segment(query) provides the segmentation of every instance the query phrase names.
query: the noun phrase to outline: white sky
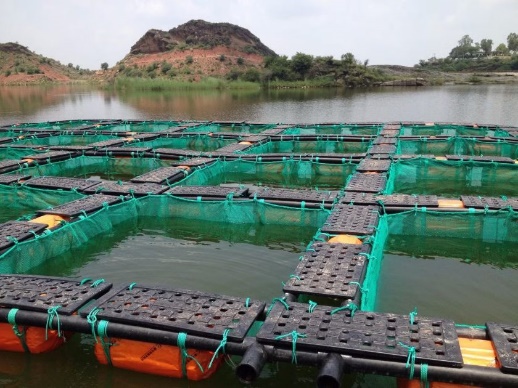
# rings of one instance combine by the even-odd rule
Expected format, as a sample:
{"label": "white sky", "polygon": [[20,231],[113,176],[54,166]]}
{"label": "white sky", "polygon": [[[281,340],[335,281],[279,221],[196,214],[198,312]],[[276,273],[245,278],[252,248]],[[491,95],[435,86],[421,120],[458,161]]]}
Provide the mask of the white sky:
{"label": "white sky", "polygon": [[412,66],[422,59],[447,56],[463,35],[468,34],[477,42],[485,38],[492,39],[495,47],[500,43],[505,43],[508,33],[518,32],[518,0],[0,0],[0,43],[17,42],[42,55],[86,68],[99,69],[102,62],[107,62],[111,66],[128,54],[131,46],[150,28],[168,30],[193,19],[236,24],[247,29],[278,54],[290,57],[298,52],[319,56],[333,56],[337,58],[349,51],[362,61],[368,59],[370,64],[398,64]]}

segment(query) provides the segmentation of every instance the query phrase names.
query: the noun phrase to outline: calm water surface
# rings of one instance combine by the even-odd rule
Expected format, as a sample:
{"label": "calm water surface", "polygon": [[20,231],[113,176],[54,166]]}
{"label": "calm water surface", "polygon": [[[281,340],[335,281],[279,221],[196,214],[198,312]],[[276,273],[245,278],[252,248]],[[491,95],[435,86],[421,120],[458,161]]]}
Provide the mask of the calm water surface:
{"label": "calm water surface", "polygon": [[[150,93],[116,93],[75,86],[0,88],[0,125],[24,122],[83,119],[244,120],[259,122],[301,123],[370,121],[431,121],[493,123],[504,125],[518,125],[518,85],[470,85],[417,88],[393,88],[353,91],[336,90],[212,91]],[[289,277],[301,252],[315,231],[306,229],[249,225],[237,227],[207,223],[201,230],[196,223],[188,220],[175,220],[164,226],[149,220],[140,220],[119,227],[109,236],[34,269],[33,273],[68,276],[101,277],[114,282],[141,282],[196,289],[268,300],[281,294],[281,282]],[[505,252],[511,264],[502,268],[485,263],[469,262],[454,253],[422,257],[404,249],[420,242],[389,240],[380,283],[378,307],[382,311],[408,313],[416,305],[423,314],[443,316],[467,323],[483,323],[484,319],[518,321],[518,308],[514,296],[517,287],[516,244],[496,249],[489,247],[488,256]],[[117,387],[188,387],[241,386],[230,367],[224,366],[211,380],[195,383],[150,376],[99,366],[93,356],[93,339],[89,336],[77,336],[66,346],[51,354],[32,357],[0,353],[0,385],[16,387],[22,386],[87,387],[94,386]],[[313,368],[273,364],[266,367],[262,376],[253,386],[264,387],[291,386],[313,386],[317,371]],[[343,386],[366,387],[395,386],[393,379],[353,375],[344,378]],[[10,209],[0,206],[0,221],[17,218],[36,209]],[[501,304],[498,289],[508,293]]]}

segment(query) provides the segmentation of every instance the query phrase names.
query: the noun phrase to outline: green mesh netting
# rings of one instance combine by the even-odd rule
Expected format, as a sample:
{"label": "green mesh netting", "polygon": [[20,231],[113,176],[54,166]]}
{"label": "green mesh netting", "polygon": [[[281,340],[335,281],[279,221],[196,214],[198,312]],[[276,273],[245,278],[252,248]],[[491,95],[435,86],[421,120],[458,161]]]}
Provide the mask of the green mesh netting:
{"label": "green mesh netting", "polygon": [[180,125],[180,123],[175,121],[151,121],[147,122],[146,121],[142,122],[123,122],[111,125],[103,125],[102,128],[103,131],[125,132],[156,132],[165,130],[171,127],[174,127]]}
{"label": "green mesh netting", "polygon": [[256,154],[269,153],[361,153],[367,151],[370,144],[370,139],[365,139],[358,142],[348,142],[343,140],[339,141],[323,140],[308,141],[288,140],[279,141],[271,141],[251,148],[244,153]]}
{"label": "green mesh netting", "polygon": [[285,135],[325,135],[329,134],[334,135],[377,135],[381,131],[381,127],[375,126],[368,126],[346,125],[334,124],[336,125],[317,125],[305,127],[295,127],[286,129],[282,134]]}
{"label": "green mesh netting", "polygon": [[436,156],[453,155],[488,156],[496,156],[509,157],[513,159],[518,159],[518,143],[508,142],[504,140],[500,140],[497,142],[470,138],[450,137],[452,138],[437,140],[431,140],[426,138],[413,140],[409,140],[401,139],[398,143],[396,154],[431,154]]}
{"label": "green mesh netting", "polygon": [[438,160],[421,158],[406,160],[396,160],[392,163],[389,175],[389,180],[385,192],[390,193],[439,195],[449,197],[457,197],[462,195],[497,196],[518,196],[518,178],[515,165],[491,162],[455,161]]}
{"label": "green mesh netting", "polygon": [[451,124],[452,125],[445,124],[441,125],[424,125],[402,126],[400,131],[400,135],[405,136],[484,136],[505,137],[509,136],[508,132],[502,129],[498,128],[470,127]]}
{"label": "green mesh netting", "polygon": [[259,162],[239,160],[229,161],[219,161],[206,167],[195,170],[183,180],[176,184],[181,185],[216,185],[233,183],[238,184],[253,184],[259,186],[264,185],[272,187],[278,186],[292,188],[313,188],[338,190],[343,188],[348,177],[355,172],[356,165],[351,163],[335,164],[330,164],[290,159],[277,162]]}
{"label": "green mesh netting", "polygon": [[22,145],[47,146],[64,146],[75,145],[77,146],[88,145],[92,143],[97,142],[109,140],[117,138],[116,136],[98,135],[71,135],[61,134],[59,135],[46,137],[26,136],[15,143]]}
{"label": "green mesh netting", "polygon": [[208,123],[203,125],[188,128],[181,132],[185,133],[208,132],[216,133],[221,132],[234,132],[245,135],[256,134],[270,128],[272,128],[276,125],[270,124],[249,124],[245,123],[239,124],[240,123],[217,124],[214,123],[210,124]]}
{"label": "green mesh netting", "polygon": [[62,161],[28,167],[24,167],[12,173],[21,173],[33,176],[56,176],[69,177],[88,178],[93,175],[98,176],[104,179],[119,180],[128,180],[134,177],[158,168],[169,166],[171,163],[160,159],[132,157],[128,158],[113,158],[106,156],[81,156]]}
{"label": "green mesh netting", "polygon": [[190,136],[174,137],[168,138],[164,137],[155,139],[150,141],[138,141],[129,143],[124,146],[130,147],[139,147],[162,148],[185,149],[205,152],[214,151],[227,145],[235,143],[235,139],[225,139],[204,135],[194,135]]}
{"label": "green mesh netting", "polygon": [[65,223],[59,228],[53,231],[48,231],[34,240],[18,243],[0,256],[0,273],[23,273],[66,251],[84,244],[96,236],[109,233],[120,223],[136,222],[139,216],[154,217],[158,220],[173,217],[181,217],[203,221],[216,221],[237,224],[259,224],[294,225],[317,228],[321,226],[329,214],[329,210],[317,209],[299,209],[267,204],[259,200],[234,201],[230,199],[223,201],[205,201],[189,200],[166,195],[159,195],[129,200],[112,206],[106,206],[102,209],[85,217],[81,216],[77,221],[70,223]]}
{"label": "green mesh netting", "polygon": [[10,159],[14,160],[21,159],[27,155],[29,155],[34,154],[38,152],[36,149],[30,148],[16,148],[8,146],[4,148],[0,148],[0,161],[2,160],[6,160]]}

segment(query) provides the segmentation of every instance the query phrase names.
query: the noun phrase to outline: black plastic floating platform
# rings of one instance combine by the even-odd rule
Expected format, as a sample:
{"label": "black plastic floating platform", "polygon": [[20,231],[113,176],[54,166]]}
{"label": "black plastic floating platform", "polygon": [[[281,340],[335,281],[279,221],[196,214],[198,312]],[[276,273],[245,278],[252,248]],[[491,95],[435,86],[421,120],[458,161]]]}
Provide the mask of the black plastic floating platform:
{"label": "black plastic floating platform", "polygon": [[103,181],[101,182],[95,182],[95,186],[91,186],[81,191],[87,194],[93,194],[102,192],[103,194],[122,195],[132,194],[135,196],[145,196],[149,194],[160,194],[165,192],[169,187],[153,183],[135,183],[108,181]]}
{"label": "black plastic floating platform", "polygon": [[377,197],[378,200],[383,202],[384,206],[391,207],[391,206],[398,207],[413,207],[417,206],[422,207],[429,207],[433,208],[439,206],[438,197],[434,195],[419,195],[397,194],[390,195],[382,196],[381,195]]}
{"label": "black plastic floating platform", "polygon": [[46,312],[51,307],[61,306],[57,309],[58,314],[71,315],[82,306],[91,300],[99,297],[111,288],[113,284],[102,282],[94,285],[91,281],[86,281],[82,285],[80,281],[67,278],[33,276],[27,275],[0,275],[0,305],[20,309],[41,312]]}
{"label": "black plastic floating platform", "polygon": [[510,198],[490,197],[472,196],[468,196],[462,195],[461,200],[465,207],[469,208],[482,209],[502,209],[510,207],[514,210],[518,210],[518,198]]}
{"label": "black plastic floating platform", "polygon": [[122,199],[116,196],[111,196],[100,194],[95,194],[54,207],[51,209],[46,209],[37,211],[38,214],[52,214],[72,218],[86,213],[90,213],[101,209],[105,204],[110,205],[120,202]]}
{"label": "black plastic floating platform", "polygon": [[198,157],[202,156],[202,152],[198,151],[181,149],[163,148],[157,148],[152,151],[154,155],[160,154],[160,157],[166,156],[173,157],[176,159],[184,158],[187,157],[191,158],[192,157]]}
{"label": "black plastic floating platform", "polygon": [[368,235],[373,234],[379,218],[378,207],[374,206],[339,205],[338,205],[334,208],[332,212],[328,217],[321,230],[323,233],[338,234]]}
{"label": "black plastic floating platform", "polygon": [[369,254],[371,250],[370,245],[337,244],[323,243],[316,243],[311,246],[309,251],[305,253],[302,259],[296,268],[294,273],[286,283],[282,290],[298,295],[302,294],[324,296],[346,299],[353,299],[357,296],[358,288],[358,284],[362,283],[364,275],[366,259],[364,255],[358,255],[361,253]]}
{"label": "black plastic floating platform", "polygon": [[14,138],[10,137],[0,137],[0,144],[5,143],[9,143],[15,140]]}
{"label": "black plastic floating platform", "polygon": [[[230,329],[228,336],[228,340],[241,342],[251,326],[263,310],[265,305],[263,302],[241,298],[180,289],[158,288],[154,286],[138,285],[133,286],[129,285],[109,293],[103,297],[96,303],[96,307],[102,309],[97,314],[97,318],[119,323],[197,335],[220,339],[226,329]],[[82,311],[82,316],[88,313]]]}
{"label": "black plastic floating platform", "polygon": [[12,183],[17,183],[22,180],[30,179],[30,175],[18,174],[11,174],[9,175],[0,175],[0,184],[7,185],[14,184]]}
{"label": "black plastic floating platform", "polygon": [[0,250],[8,248],[14,244],[13,238],[18,242],[34,237],[34,233],[38,234],[39,233],[47,228],[47,224],[29,222],[21,221],[9,221],[4,223],[0,224]]}
{"label": "black plastic floating platform", "polygon": [[331,205],[337,199],[339,192],[337,191],[328,191],[306,190],[275,188],[260,188],[250,193],[250,198],[265,199],[265,200],[290,201],[316,203]]}
{"label": "black plastic floating platform", "polygon": [[435,157],[435,155],[431,154],[399,154],[397,155],[391,155],[391,158],[395,160],[399,160],[414,159],[419,158],[434,159]]}
{"label": "black plastic floating platform", "polygon": [[165,192],[175,196],[182,197],[195,198],[200,197],[206,199],[225,199],[231,194],[235,197],[244,197],[248,195],[249,189],[245,187],[244,188],[238,187],[207,186],[176,186]]}
{"label": "black plastic floating platform", "polygon": [[246,136],[243,136],[242,141],[258,144],[266,142],[268,140],[268,136],[254,135],[250,135]]}
{"label": "black plastic floating platform", "polygon": [[70,190],[74,189],[83,190],[94,185],[98,184],[98,181],[92,181],[84,179],[78,178],[56,177],[34,177],[24,182],[24,185],[31,187],[41,188],[48,189],[63,189]]}
{"label": "black plastic floating platform", "polygon": [[50,151],[52,152],[47,152],[43,153],[35,154],[28,155],[23,157],[23,159],[31,159],[39,162],[44,161],[51,161],[51,162],[64,160],[75,156],[73,152],[67,151]]}
{"label": "black plastic floating platform", "polygon": [[346,186],[345,190],[348,191],[360,192],[371,193],[378,193],[385,189],[387,181],[386,174],[377,174],[355,173],[349,181]]}
{"label": "black plastic floating platform", "polygon": [[369,154],[391,154],[395,153],[396,149],[396,145],[386,144],[379,144],[377,145],[373,145],[368,151]]}
{"label": "black plastic floating platform", "polygon": [[25,164],[23,161],[19,160],[2,160],[4,161],[0,161],[0,173],[8,172],[13,171],[19,169]]}
{"label": "black plastic floating platform", "polygon": [[385,172],[389,170],[391,162],[390,160],[367,159],[363,159],[359,164],[356,170],[358,172]]}
{"label": "black plastic floating platform", "polygon": [[377,195],[375,193],[355,192],[346,191],[340,201],[340,204],[347,204],[354,205],[352,204],[361,205],[378,205]]}
{"label": "black plastic floating platform", "polygon": [[103,155],[108,154],[116,156],[126,156],[141,155],[151,150],[151,147],[106,147],[99,150],[95,153]]}
{"label": "black plastic floating platform", "polygon": [[56,146],[49,146],[48,148],[49,150],[64,151],[80,152],[85,151],[93,150],[94,148],[93,146],[87,145],[83,146],[79,145],[66,145],[62,146],[58,145]]}
{"label": "black plastic floating platform", "polygon": [[444,156],[449,160],[456,161],[465,161],[486,162],[490,162],[503,163],[514,164],[515,160],[511,158],[507,157],[491,156],[480,156],[460,155],[448,155]]}
{"label": "black plastic floating platform", "polygon": [[109,140],[96,142],[89,144],[91,146],[97,148],[101,148],[113,146],[119,146],[125,143],[127,141],[123,138],[117,138],[119,139],[115,139]]}
{"label": "black plastic floating platform", "polygon": [[282,134],[285,130],[291,127],[292,126],[279,126],[277,127],[265,130],[261,132],[260,131],[260,135],[265,136],[273,136]]}
{"label": "black plastic floating platform", "polygon": [[396,138],[388,137],[377,137],[373,142],[374,145],[394,145],[397,143],[397,139]]}
{"label": "black plastic floating platform", "polygon": [[381,136],[386,137],[396,137],[399,135],[400,131],[400,130],[387,129],[383,129],[380,133]]}
{"label": "black plastic floating platform", "polygon": [[232,143],[211,152],[211,154],[228,153],[240,152],[245,150],[251,147],[251,145],[249,144]]}
{"label": "black plastic floating platform", "polygon": [[514,374],[518,374],[518,325],[513,325],[501,324],[490,322],[486,324],[489,336],[492,341],[497,354],[498,360],[501,366],[502,371]]}
{"label": "black plastic floating platform", "polygon": [[146,141],[150,141],[158,138],[161,135],[158,133],[140,133],[142,134],[138,134],[130,136],[132,138],[136,141],[141,141],[139,142]]}
{"label": "black plastic floating platform", "polygon": [[208,165],[212,164],[218,160],[214,158],[206,158],[200,157],[198,158],[187,159],[185,160],[172,162],[171,165],[176,166],[181,166],[196,167]]}
{"label": "black plastic floating platform", "polygon": [[162,167],[136,177],[130,180],[131,182],[138,183],[148,183],[165,184],[166,182],[171,183],[178,181],[182,179],[187,175],[187,171],[183,169],[175,167]]}
{"label": "black plastic floating platform", "polygon": [[294,347],[291,332],[297,332],[296,350],[303,351],[344,354],[365,358],[406,362],[410,346],[415,348],[416,363],[426,363],[433,365],[451,367],[462,367],[463,362],[454,321],[420,317],[416,317],[412,326],[407,315],[400,315],[357,311],[353,317],[349,310],[337,311],[332,307],[318,305],[310,312],[307,304],[290,302],[288,310],[280,303],[275,304],[256,337],[258,342],[290,350]]}

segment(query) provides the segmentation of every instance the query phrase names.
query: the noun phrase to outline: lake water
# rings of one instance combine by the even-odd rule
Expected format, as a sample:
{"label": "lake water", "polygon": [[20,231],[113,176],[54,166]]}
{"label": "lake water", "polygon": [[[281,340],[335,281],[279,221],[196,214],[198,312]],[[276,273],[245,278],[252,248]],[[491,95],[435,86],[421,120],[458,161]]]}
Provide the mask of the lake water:
{"label": "lake water", "polygon": [[[415,88],[392,88],[361,90],[320,89],[257,91],[112,92],[80,86],[42,86],[0,88],[0,125],[24,122],[83,119],[208,120],[292,123],[416,121],[459,122],[518,125],[518,85],[467,85]],[[315,229],[255,226],[237,227],[207,223],[200,229],[195,221],[175,220],[164,225],[148,220],[119,226],[111,235],[35,269],[33,273],[52,275],[102,277],[109,281],[155,283],[267,300],[281,293],[281,282],[289,276]],[[452,318],[463,323],[483,323],[484,317],[492,320],[502,316],[509,321],[518,322],[518,310],[514,297],[517,285],[516,244],[498,248],[508,256],[508,266],[494,268],[486,263],[462,261],[452,250],[435,254],[432,248],[414,258],[415,248],[405,251],[404,247],[422,245],[420,240],[390,240],[380,282],[379,310],[408,314],[417,302],[420,311]],[[192,383],[139,374],[97,365],[93,355],[91,336],[76,336],[70,343],[52,354],[28,357],[0,352],[0,384],[8,386],[105,387],[186,387],[241,386],[227,365],[208,381]],[[262,376],[253,386],[264,387],[291,386],[313,386],[317,370],[309,367],[271,364],[266,367]],[[395,386],[394,379],[353,375],[344,377],[343,386],[366,387]],[[491,276],[498,293],[506,293],[505,303],[492,303],[486,280]],[[4,209],[0,222],[19,217],[36,209]],[[451,276],[441,279],[460,290],[457,299],[445,302],[451,290],[437,281],[444,273],[444,267]],[[453,276],[458,273],[469,274],[476,282]],[[477,295],[486,295],[479,310]],[[432,274],[423,283],[417,275]],[[409,291],[414,296],[408,301]]]}

